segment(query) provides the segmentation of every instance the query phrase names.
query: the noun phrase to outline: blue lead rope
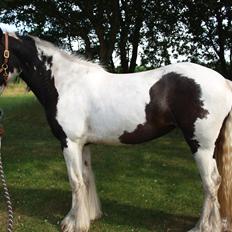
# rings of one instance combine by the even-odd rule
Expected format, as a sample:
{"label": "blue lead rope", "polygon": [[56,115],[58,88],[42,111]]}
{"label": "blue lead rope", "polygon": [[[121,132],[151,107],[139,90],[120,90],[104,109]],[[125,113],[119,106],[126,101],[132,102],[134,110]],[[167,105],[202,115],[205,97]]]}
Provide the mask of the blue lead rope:
{"label": "blue lead rope", "polygon": [[2,124],[3,115],[3,111],[4,110],[0,109],[0,178],[2,183],[4,196],[6,203],[8,214],[7,228],[7,232],[13,232],[13,212],[11,200],[9,192],[7,187],[6,180],[4,173],[2,161],[1,152],[1,143],[2,137],[4,133],[3,125]]}

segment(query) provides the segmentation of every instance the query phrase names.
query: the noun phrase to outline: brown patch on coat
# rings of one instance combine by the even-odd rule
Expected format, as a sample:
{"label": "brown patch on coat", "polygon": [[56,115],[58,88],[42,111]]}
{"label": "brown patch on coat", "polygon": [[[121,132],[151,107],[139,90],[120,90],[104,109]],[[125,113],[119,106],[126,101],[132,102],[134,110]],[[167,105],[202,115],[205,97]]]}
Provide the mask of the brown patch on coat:
{"label": "brown patch on coat", "polygon": [[194,137],[194,124],[199,117],[201,119],[207,117],[208,111],[203,108],[203,102],[201,99],[201,88],[194,80],[173,72],[172,72],[165,75],[150,88],[150,103],[145,106],[146,122],[137,126],[133,132],[129,132],[125,131],[119,138],[122,143],[129,144],[135,144],[145,142],[161,136],[167,133],[178,126],[182,131],[187,142],[191,149],[192,153],[196,152],[199,146],[198,141]]}

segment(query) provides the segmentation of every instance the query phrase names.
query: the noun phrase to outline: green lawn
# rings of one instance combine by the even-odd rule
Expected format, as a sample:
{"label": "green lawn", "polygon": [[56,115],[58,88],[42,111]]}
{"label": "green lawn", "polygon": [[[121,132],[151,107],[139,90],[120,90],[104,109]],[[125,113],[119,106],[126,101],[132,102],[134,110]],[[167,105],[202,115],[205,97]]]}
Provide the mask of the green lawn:
{"label": "green lawn", "polygon": [[[98,191],[101,200],[104,216],[91,226],[91,232],[130,232],[134,231],[145,232],[149,231],[166,232],[181,232],[191,228],[196,222],[199,216],[202,200],[202,192],[200,180],[195,164],[189,150],[178,131],[174,132],[150,143],[128,147],[92,146],[93,168],[95,172]],[[46,122],[42,109],[35,98],[30,94],[26,94],[22,91],[15,91],[16,95],[8,90],[7,94],[0,98],[0,106],[5,110],[5,118],[4,122],[6,133],[2,146],[3,160],[10,191],[12,198],[15,216],[15,232],[51,232],[60,231],[59,223],[68,211],[71,203],[71,195],[66,172],[66,168],[59,144],[52,136]],[[0,232],[5,231],[6,215],[6,210],[1,187],[0,192]]]}

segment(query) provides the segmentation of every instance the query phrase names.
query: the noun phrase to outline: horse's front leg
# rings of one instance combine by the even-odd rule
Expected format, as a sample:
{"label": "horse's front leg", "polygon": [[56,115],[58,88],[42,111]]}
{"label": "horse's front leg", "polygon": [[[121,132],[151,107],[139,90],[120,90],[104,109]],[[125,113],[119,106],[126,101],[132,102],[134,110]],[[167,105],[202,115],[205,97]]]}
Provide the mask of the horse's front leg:
{"label": "horse's front leg", "polygon": [[72,208],[68,214],[61,223],[62,229],[65,232],[84,232],[89,230],[90,224],[89,203],[88,199],[88,195],[86,185],[83,176],[83,158],[82,160],[83,145],[81,141],[75,142],[68,140],[67,145],[63,152],[67,167],[68,174],[70,183],[72,190]]}
{"label": "horse's front leg", "polygon": [[99,198],[98,198],[96,189],[95,180],[92,168],[91,161],[91,155],[89,146],[85,146],[83,150],[83,175],[84,181],[86,185],[88,194],[89,206],[90,220],[95,220],[101,217],[102,215],[100,203]]}

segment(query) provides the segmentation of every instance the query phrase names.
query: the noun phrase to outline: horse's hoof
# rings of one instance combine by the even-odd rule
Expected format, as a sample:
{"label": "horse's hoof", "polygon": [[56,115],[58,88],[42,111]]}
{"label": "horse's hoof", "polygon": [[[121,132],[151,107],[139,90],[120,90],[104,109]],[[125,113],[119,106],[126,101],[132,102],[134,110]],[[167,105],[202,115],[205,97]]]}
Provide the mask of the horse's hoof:
{"label": "horse's hoof", "polygon": [[76,232],[75,229],[75,220],[73,215],[72,214],[68,214],[63,220],[61,223],[61,228],[62,232]]}
{"label": "horse's hoof", "polygon": [[85,226],[87,227],[77,227],[75,228],[75,232],[88,232],[89,230],[89,226]]}
{"label": "horse's hoof", "polygon": [[190,230],[186,232],[200,232],[200,229],[195,227]]}
{"label": "horse's hoof", "polygon": [[62,232],[87,232],[89,231],[89,227],[88,223],[87,225],[81,225],[80,226],[79,221],[76,221],[74,215],[70,213],[63,219],[63,221],[61,223],[61,228]]}
{"label": "horse's hoof", "polygon": [[90,219],[91,221],[95,221],[101,218],[103,214],[101,211],[97,212],[98,213],[95,212],[91,214],[90,215]]}

